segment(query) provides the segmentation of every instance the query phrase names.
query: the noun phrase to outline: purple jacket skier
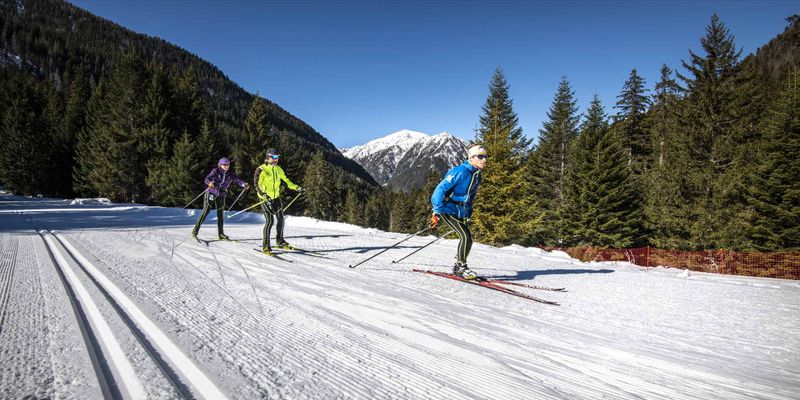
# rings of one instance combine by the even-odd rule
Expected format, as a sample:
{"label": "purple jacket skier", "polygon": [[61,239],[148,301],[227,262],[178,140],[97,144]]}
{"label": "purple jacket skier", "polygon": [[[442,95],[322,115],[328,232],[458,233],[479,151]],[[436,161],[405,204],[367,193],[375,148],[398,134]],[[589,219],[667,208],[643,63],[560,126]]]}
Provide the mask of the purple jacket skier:
{"label": "purple jacket skier", "polygon": [[223,157],[219,161],[217,166],[212,169],[205,179],[205,183],[207,187],[204,198],[204,203],[203,210],[192,231],[192,237],[196,238],[200,227],[204,221],[212,207],[216,209],[219,240],[230,240],[228,236],[223,233],[224,210],[226,205],[227,191],[231,184],[236,184],[241,187],[246,189],[250,186],[235,174],[230,168],[230,159]]}

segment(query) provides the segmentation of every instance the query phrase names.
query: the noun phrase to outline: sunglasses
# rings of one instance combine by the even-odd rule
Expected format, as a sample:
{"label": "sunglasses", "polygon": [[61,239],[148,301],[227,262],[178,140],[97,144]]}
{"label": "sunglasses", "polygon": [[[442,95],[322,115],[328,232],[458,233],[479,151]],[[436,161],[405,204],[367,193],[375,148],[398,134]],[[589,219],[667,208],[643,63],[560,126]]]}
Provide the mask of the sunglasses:
{"label": "sunglasses", "polygon": [[274,160],[278,160],[280,157],[280,155],[270,155],[269,157]]}
{"label": "sunglasses", "polygon": [[473,157],[479,158],[477,159],[483,160],[488,158],[488,155],[484,155],[480,154],[482,155],[476,155]]}

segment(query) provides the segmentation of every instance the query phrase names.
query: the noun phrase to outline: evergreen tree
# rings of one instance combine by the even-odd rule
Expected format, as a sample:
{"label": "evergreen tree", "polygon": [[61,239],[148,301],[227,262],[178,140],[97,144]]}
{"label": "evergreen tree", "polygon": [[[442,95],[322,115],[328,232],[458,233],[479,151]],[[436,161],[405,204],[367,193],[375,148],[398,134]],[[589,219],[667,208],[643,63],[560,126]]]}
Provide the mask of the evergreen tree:
{"label": "evergreen tree", "polygon": [[54,179],[70,186],[62,189],[67,196],[73,196],[75,183],[73,181],[73,173],[75,169],[76,149],[79,133],[85,129],[86,113],[86,109],[90,94],[88,84],[85,79],[84,73],[82,72],[77,74],[70,84],[67,96],[64,115],[60,132],[61,136],[59,140],[58,151],[59,155],[54,157],[59,159],[60,170]]}
{"label": "evergreen tree", "polygon": [[388,190],[378,189],[369,197],[366,203],[364,215],[364,220],[366,227],[378,229],[388,231],[390,220],[391,195]]}
{"label": "evergreen tree", "polygon": [[[512,153],[516,156],[523,156],[527,155],[531,141],[524,136],[522,128],[518,126],[518,116],[513,110],[513,102],[509,95],[509,86],[501,68],[496,68],[489,86],[490,92],[485,103],[482,107],[483,113],[480,118],[480,127],[476,135],[476,143],[492,143],[498,140],[505,141],[507,140],[513,144]],[[498,139],[496,135],[504,136]]]}
{"label": "evergreen tree", "polygon": [[87,179],[98,194],[114,201],[131,201],[144,200],[146,194],[145,183],[146,159],[141,147],[143,140],[143,120],[141,112],[145,80],[144,70],[141,61],[135,53],[130,53],[114,71],[109,79],[108,92],[104,97],[105,105],[102,109],[93,111],[103,111],[103,116],[87,125],[88,139],[91,143],[87,153],[80,156],[86,158],[85,167],[89,167]]}
{"label": "evergreen tree", "polygon": [[530,196],[519,195],[527,192],[528,184],[524,163],[530,141],[522,135],[522,130],[517,125],[518,119],[509,96],[509,87],[501,70],[496,69],[489,87],[489,93],[480,118],[480,126],[476,138],[486,150],[490,158],[485,169],[481,172],[482,181],[478,198],[473,204],[474,212],[471,220],[476,238],[482,241],[499,244],[520,243],[537,219],[531,217],[534,208]]}
{"label": "evergreen tree", "polygon": [[615,107],[619,111],[615,116],[616,128],[621,132],[627,148],[630,166],[636,174],[641,174],[648,169],[647,163],[652,152],[649,130],[643,125],[645,115],[650,103],[646,95],[645,82],[634,68],[625,82],[621,93],[617,96],[618,100]]}
{"label": "evergreen tree", "polygon": [[252,102],[244,124],[244,138],[235,144],[232,155],[235,163],[242,168],[242,171],[254,171],[256,167],[262,164],[265,157],[265,152],[267,148],[277,147],[277,143],[268,136],[268,129],[266,104],[260,96],[255,96]]}
{"label": "evergreen tree", "polygon": [[629,158],[624,149],[622,137],[609,129],[606,116],[600,101],[595,95],[578,137],[570,148],[570,163],[567,169],[565,191],[566,205],[564,209],[568,215],[566,242],[571,245],[587,245],[622,248],[640,244],[642,235],[641,228],[642,211],[632,173],[628,167]]}
{"label": "evergreen tree", "polygon": [[52,135],[50,127],[46,123],[46,117],[43,115],[46,101],[35,83],[26,80],[16,82],[18,91],[12,96],[2,117],[2,126],[0,126],[0,161],[4,167],[0,169],[0,180],[8,189],[20,194],[26,195],[51,194],[48,173],[50,169]]}
{"label": "evergreen tree", "polygon": [[645,181],[645,202],[646,224],[650,243],[660,248],[670,249],[691,247],[685,242],[689,236],[686,220],[688,217],[682,181],[688,173],[689,160],[683,144],[685,136],[679,125],[680,110],[682,106],[679,101],[683,90],[673,78],[673,71],[665,65],[661,67],[661,77],[655,87],[649,125],[651,132],[653,150],[650,170]]}
{"label": "evergreen tree", "polygon": [[73,179],[74,191],[80,195],[86,197],[98,196],[99,192],[95,185],[97,180],[102,180],[106,176],[101,169],[105,135],[94,135],[106,126],[106,121],[108,117],[106,97],[107,93],[107,85],[105,80],[101,80],[93,92],[86,110],[86,122],[84,128],[78,134],[78,141],[76,145],[75,167],[73,171]]}
{"label": "evergreen tree", "polygon": [[66,130],[65,121],[65,106],[63,96],[50,85],[46,85],[47,91],[46,105],[42,117],[41,125],[44,130],[41,134],[51,138],[49,149],[48,172],[45,184],[46,188],[43,192],[58,197],[70,197],[72,193],[71,173],[73,150],[73,141]]}
{"label": "evergreen tree", "polygon": [[770,110],[767,120],[767,127],[762,146],[763,155],[760,159],[756,174],[749,186],[749,200],[755,211],[752,218],[752,227],[748,234],[757,249],[764,251],[800,250],[800,178],[800,159],[798,155],[800,151],[800,68],[794,67],[786,75],[783,88]]}
{"label": "evergreen tree", "polygon": [[365,225],[364,220],[364,204],[360,200],[356,188],[348,190],[345,202],[345,219],[344,221],[350,224],[361,226]]}
{"label": "evergreen tree", "polygon": [[[161,169],[160,173],[151,173],[148,181],[153,191],[153,198],[157,200],[159,204],[174,206],[184,206],[201,192],[205,187],[203,179],[198,180],[197,176],[193,176],[193,172],[200,168],[210,169],[210,165],[201,163],[195,146],[192,141],[188,132],[184,132],[180,140],[176,142],[173,155],[169,160],[154,162],[154,166]],[[194,207],[199,207],[203,203],[195,203]]]}
{"label": "evergreen tree", "polygon": [[538,224],[531,234],[531,242],[536,244],[561,245],[565,239],[565,228],[568,216],[564,214],[565,201],[564,194],[565,176],[568,163],[568,149],[578,133],[577,125],[579,120],[578,110],[573,92],[565,76],[560,83],[551,106],[548,112],[548,120],[544,122],[543,127],[540,131],[539,142],[532,154],[528,168],[532,186],[531,192],[539,203],[540,209],[544,211],[542,223]]}
{"label": "evergreen tree", "polygon": [[682,149],[688,163],[687,176],[683,178],[682,192],[688,201],[688,216],[687,220],[691,243],[697,248],[718,248],[722,247],[736,249],[747,247],[742,238],[740,223],[746,220],[744,203],[741,197],[743,176],[737,163],[742,161],[746,147],[752,145],[745,134],[751,111],[743,106],[744,97],[736,90],[749,86],[743,82],[737,82],[736,76],[739,57],[741,52],[736,50],[733,37],[715,14],[706,30],[706,36],[701,39],[701,44],[706,54],[702,57],[690,51],[690,61],[682,63],[691,76],[678,75],[686,85],[688,94],[685,100],[685,112],[681,117],[682,129],[685,133]]}
{"label": "evergreen tree", "polygon": [[411,219],[417,226],[426,223],[430,220],[432,213],[432,208],[431,199],[433,192],[438,184],[442,179],[442,174],[439,173],[432,169],[428,173],[425,184],[420,188],[412,192],[412,196],[415,200],[413,213]]}
{"label": "evergreen tree", "polygon": [[308,164],[303,180],[306,191],[306,215],[313,218],[331,221],[336,220],[336,206],[337,200],[335,191],[332,184],[331,169],[330,165],[326,162],[322,152],[317,152]]}

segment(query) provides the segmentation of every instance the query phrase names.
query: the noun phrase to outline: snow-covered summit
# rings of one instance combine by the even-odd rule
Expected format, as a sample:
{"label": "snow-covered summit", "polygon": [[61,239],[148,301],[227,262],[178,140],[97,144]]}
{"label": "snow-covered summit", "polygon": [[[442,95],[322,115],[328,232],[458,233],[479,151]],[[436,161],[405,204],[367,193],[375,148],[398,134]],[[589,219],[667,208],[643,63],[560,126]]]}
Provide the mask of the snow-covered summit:
{"label": "snow-covered summit", "polygon": [[391,186],[396,189],[405,191],[422,185],[431,169],[441,173],[460,162],[464,155],[465,142],[447,132],[441,132],[433,136],[420,132],[405,129],[374,140],[363,145],[341,150],[345,156],[357,162],[368,171],[379,184]]}
{"label": "snow-covered summit", "polygon": [[380,138],[372,140],[365,144],[352,147],[342,151],[344,156],[351,159],[363,158],[382,151],[388,148],[395,148],[400,152],[404,152],[420,140],[428,138],[429,135],[421,132],[405,129],[403,129]]}

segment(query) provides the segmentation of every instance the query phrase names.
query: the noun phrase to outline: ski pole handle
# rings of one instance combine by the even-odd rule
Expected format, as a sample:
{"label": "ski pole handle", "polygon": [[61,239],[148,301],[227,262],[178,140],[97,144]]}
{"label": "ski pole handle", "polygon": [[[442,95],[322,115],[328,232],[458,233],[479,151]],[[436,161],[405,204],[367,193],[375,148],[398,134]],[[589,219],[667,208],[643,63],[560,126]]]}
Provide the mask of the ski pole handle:
{"label": "ski pole handle", "polygon": [[430,227],[425,227],[425,228],[406,237],[400,241],[371,256],[355,264],[349,266],[349,268],[354,268],[359,265],[360,265],[369,260],[389,250],[410,239],[415,236],[431,229]]}
{"label": "ski pole handle", "polygon": [[191,201],[185,206],[183,207],[184,209],[186,208],[193,203],[204,194],[207,192],[208,188],[207,188],[198,195]]}

